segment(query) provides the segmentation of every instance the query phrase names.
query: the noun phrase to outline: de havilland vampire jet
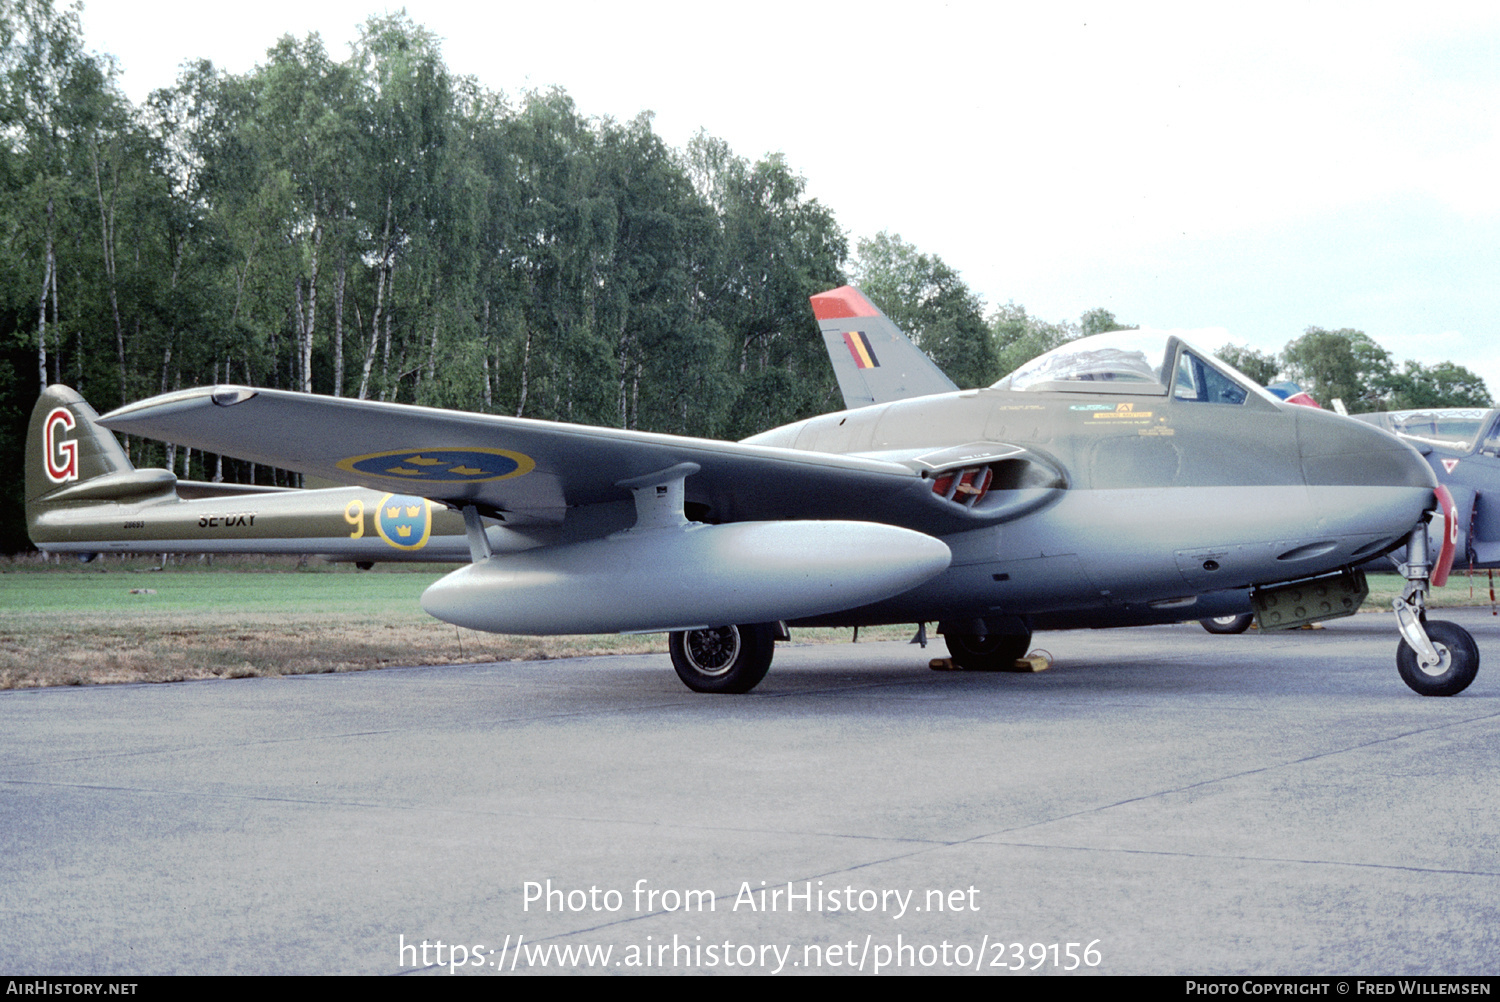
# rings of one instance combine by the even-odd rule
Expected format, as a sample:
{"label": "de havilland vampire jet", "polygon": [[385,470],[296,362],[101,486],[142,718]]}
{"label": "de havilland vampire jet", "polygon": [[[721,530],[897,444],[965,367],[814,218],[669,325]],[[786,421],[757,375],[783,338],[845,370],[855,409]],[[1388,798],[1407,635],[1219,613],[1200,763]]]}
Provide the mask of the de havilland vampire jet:
{"label": "de havilland vampire jet", "polygon": [[453,523],[424,546],[452,546],[460,513],[469,564],[431,585],[421,603],[435,617],[467,628],[514,634],[668,632],[674,669],[694,691],[748,692],[763,678],[787,626],[936,622],[957,667],[973,670],[1009,668],[1027,650],[1033,630],[1150,624],[1255,611],[1266,629],[1352,614],[1366,591],[1356,565],[1406,545],[1408,586],[1397,604],[1399,673],[1419,694],[1454,695],[1472,682],[1480,660],[1471,636],[1454,624],[1424,621],[1426,588],[1446,575],[1451,547],[1428,559],[1426,521],[1451,506],[1418,453],[1386,432],[1333,414],[1286,404],[1172,333],[1129,330],[1078,340],[1037,358],[989,388],[961,391],[860,292],[845,286],[811,299],[848,408],[771,430],[737,443],[234,386],[185,390],[125,406],[99,420],[106,427],[358,486],[361,496],[316,491],[183,501],[164,472],[117,468],[91,479],[92,455],[117,444],[88,437],[76,403],[44,397],[33,420],[38,486],[28,485],[28,519],[41,549],[92,551],[133,532],[146,549],[216,549],[243,537],[245,550],[267,550],[246,515],[300,500],[310,517],[299,550],[345,555],[371,532],[359,511],[432,507],[428,532],[450,511]]}

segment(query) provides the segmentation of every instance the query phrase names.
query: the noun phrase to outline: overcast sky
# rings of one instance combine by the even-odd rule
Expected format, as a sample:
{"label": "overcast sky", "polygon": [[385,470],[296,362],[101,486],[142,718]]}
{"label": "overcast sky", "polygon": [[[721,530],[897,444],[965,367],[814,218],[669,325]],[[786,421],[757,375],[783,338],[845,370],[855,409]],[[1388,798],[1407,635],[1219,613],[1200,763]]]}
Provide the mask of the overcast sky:
{"label": "overcast sky", "polygon": [[[991,306],[1013,300],[1046,320],[1074,319],[1096,305],[1146,327],[1221,328],[1200,338],[1211,348],[1228,339],[1274,352],[1309,326],[1361,328],[1401,359],[1454,360],[1475,370],[1500,394],[1500,312],[1495,307],[1500,234],[1500,5],[1446,5],[1434,14],[1411,4],[1063,4],[823,2],[466,4],[415,0],[404,5],[413,19],[441,37],[448,67],[508,95],[559,84],[586,115],[627,119],[649,109],[663,138],[678,147],[702,127],[746,157],[781,151],[855,240],[887,229],[954,265]],[[91,0],[82,13],[87,46],[118,58],[122,87],[134,102],[173,81],[183,60],[205,58],[234,73],[249,71],[280,35],[319,33],[332,57],[344,58],[364,19],[401,8],[368,0],[275,0],[211,7],[198,0]]]}

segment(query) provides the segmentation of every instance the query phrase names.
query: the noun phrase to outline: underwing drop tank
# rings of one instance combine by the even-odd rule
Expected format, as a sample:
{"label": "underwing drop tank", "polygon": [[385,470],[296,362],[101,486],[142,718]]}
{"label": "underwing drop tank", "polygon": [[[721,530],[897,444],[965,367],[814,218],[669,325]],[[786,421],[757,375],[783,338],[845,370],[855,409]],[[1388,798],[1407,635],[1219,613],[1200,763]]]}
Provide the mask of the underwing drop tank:
{"label": "underwing drop tank", "polygon": [[901,594],[944,571],[952,557],[944,542],[916,531],[873,522],[809,521],[692,524],[622,531],[603,538],[481,559],[440,579],[422,594],[422,607],[436,618],[463,627],[490,632],[531,635],[676,631],[734,624],[772,622],[831,613]]}

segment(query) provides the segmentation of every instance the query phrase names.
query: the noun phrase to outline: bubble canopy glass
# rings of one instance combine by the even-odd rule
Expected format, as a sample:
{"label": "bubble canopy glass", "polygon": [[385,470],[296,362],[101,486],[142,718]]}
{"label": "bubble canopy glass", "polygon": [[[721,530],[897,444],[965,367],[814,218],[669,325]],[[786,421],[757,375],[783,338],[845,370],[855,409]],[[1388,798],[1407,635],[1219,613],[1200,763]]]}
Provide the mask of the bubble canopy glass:
{"label": "bubble canopy glass", "polygon": [[1174,382],[1174,397],[1181,400],[1231,404],[1243,403],[1251,393],[1273,402],[1275,398],[1234,368],[1186,342],[1172,332],[1156,330],[1129,330],[1104,333],[1068,342],[1029,361],[993,385],[995,389],[1031,391],[1073,391],[1155,395],[1166,395],[1169,382]]}

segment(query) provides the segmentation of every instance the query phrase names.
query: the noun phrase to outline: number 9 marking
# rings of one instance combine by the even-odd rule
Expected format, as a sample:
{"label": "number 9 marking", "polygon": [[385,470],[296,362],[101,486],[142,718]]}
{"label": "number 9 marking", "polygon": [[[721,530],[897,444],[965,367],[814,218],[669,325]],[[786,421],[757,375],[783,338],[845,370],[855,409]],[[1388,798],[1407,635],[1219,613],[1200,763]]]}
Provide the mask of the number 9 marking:
{"label": "number 9 marking", "polygon": [[355,528],[350,534],[351,539],[361,539],[365,532],[364,519],[364,506],[362,500],[356,499],[349,502],[344,511],[343,515],[346,522]]}

